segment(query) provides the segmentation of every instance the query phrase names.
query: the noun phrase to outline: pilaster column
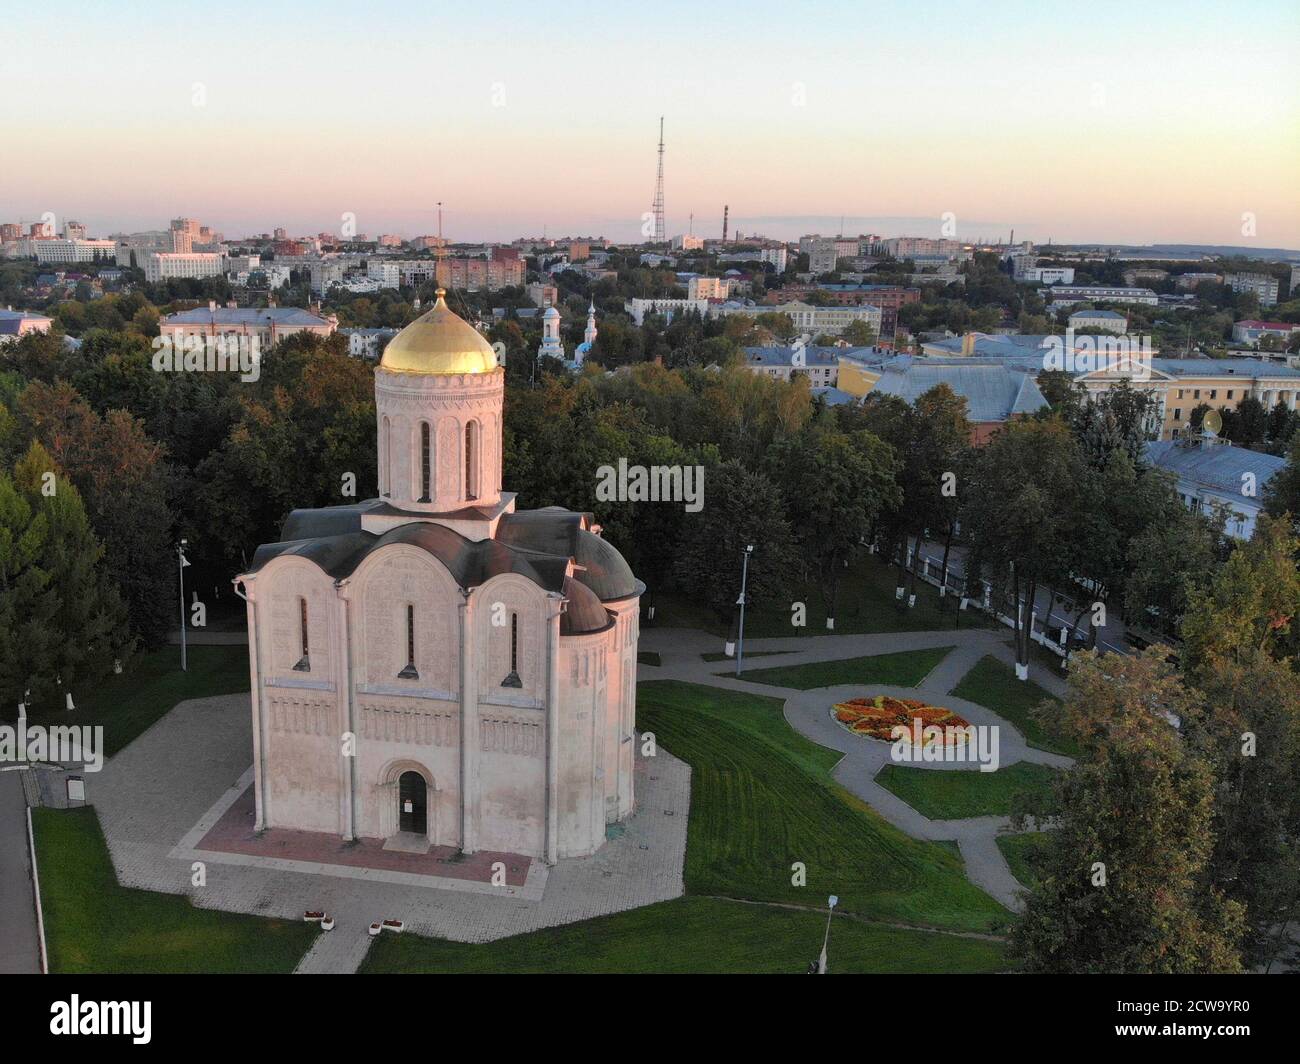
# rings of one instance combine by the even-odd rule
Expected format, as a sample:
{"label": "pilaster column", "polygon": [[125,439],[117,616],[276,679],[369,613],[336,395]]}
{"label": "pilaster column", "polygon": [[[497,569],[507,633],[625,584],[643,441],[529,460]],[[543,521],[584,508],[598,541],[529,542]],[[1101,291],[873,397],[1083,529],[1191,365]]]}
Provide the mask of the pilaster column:
{"label": "pilaster column", "polygon": [[477,693],[477,676],[474,631],[474,611],[471,598],[467,595],[459,606],[460,624],[460,702],[461,706],[460,739],[461,850],[467,854],[475,852],[477,845],[479,791],[478,782],[479,742],[479,729]]}
{"label": "pilaster column", "polygon": [[547,659],[546,749],[545,862],[554,866],[558,859],[559,713],[559,664],[561,599],[548,596],[547,637],[546,641]]}
{"label": "pilaster column", "polygon": [[258,625],[258,613],[255,600],[254,579],[245,581],[247,620],[249,636],[249,656],[254,768],[255,830],[260,831],[265,829],[268,823],[266,790],[264,786],[266,745],[264,741],[264,732],[262,704],[262,691],[259,668],[259,643],[261,635]]}
{"label": "pilaster column", "polygon": [[[340,734],[338,753],[339,758],[340,820],[341,835],[344,840],[351,841],[356,837],[356,810],[355,797],[356,763],[359,752],[359,737],[356,725],[352,656],[352,634],[350,622],[350,592],[345,585],[340,584],[336,586],[337,599],[335,652],[338,663],[337,708]],[[344,734],[351,735],[350,755],[345,756]]]}

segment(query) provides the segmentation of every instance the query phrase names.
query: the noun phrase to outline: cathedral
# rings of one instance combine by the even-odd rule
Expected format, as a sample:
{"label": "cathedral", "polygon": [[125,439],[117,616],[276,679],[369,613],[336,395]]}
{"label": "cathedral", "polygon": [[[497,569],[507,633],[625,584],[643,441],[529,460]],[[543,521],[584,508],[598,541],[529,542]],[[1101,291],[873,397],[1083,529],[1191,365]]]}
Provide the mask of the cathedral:
{"label": "cathedral", "polygon": [[605,840],[608,826],[633,812],[634,721],[640,584],[618,551],[602,539],[591,515],[553,507],[517,512],[514,494],[502,490],[504,372],[484,337],[447,307],[440,289],[436,305],[392,339],[375,371],[379,498],[351,505],[292,512],[278,542],[262,545],[235,584],[247,601],[252,698],[256,825],[386,840],[391,848],[424,853],[434,847],[523,854],[546,862],[593,854]]}

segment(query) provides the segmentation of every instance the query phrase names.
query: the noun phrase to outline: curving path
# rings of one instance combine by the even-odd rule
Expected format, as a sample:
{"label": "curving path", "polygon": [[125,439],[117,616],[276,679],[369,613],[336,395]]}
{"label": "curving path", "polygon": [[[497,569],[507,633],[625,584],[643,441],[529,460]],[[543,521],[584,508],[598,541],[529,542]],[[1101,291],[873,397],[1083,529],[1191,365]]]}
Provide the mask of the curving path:
{"label": "curving path", "polygon": [[[1015,727],[985,707],[948,694],[983,656],[990,655],[1010,664],[1015,660],[1005,634],[985,629],[747,640],[747,651],[784,651],[778,656],[746,659],[745,670],[794,665],[946,646],[955,648],[915,687],[858,684],[826,687],[802,691],[717,674],[735,666],[733,661],[705,662],[699,655],[719,650],[717,637],[695,629],[642,629],[641,649],[660,653],[660,666],[639,665],[639,679],[671,679],[785,699],[784,716],[791,726],[810,740],[845,754],[832,773],[839,783],[866,802],[885,820],[916,839],[957,842],[970,880],[1013,911],[1022,909],[1022,885],[1014,878],[996,842],[996,836],[1011,829],[1009,816],[991,816],[939,821],[927,818],[874,780],[889,760],[890,745],[851,734],[831,718],[831,705],[849,698],[884,694],[902,698],[942,697],[942,703],[976,725],[996,725],[999,729],[999,767],[1023,761],[1061,768],[1072,764],[1071,758],[1030,747]],[[1062,678],[1032,663],[1029,678],[1054,694],[1064,695],[1066,686]],[[979,771],[973,763],[919,762],[909,766],[938,771]]]}

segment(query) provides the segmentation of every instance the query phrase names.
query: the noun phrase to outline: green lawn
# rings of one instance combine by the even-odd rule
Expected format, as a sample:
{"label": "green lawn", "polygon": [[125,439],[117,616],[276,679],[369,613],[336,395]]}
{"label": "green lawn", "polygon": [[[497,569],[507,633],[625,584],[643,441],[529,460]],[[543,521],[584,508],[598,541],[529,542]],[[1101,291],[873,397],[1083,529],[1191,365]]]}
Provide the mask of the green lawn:
{"label": "green lawn", "polygon": [[[723,652],[712,652],[699,655],[705,662],[734,661],[734,654],[730,657]],[[788,653],[791,651],[744,651],[744,661],[754,657],[758,657],[773,656]]]}
{"label": "green lawn", "polygon": [[661,656],[658,652],[645,651],[637,653],[637,663],[656,667],[661,665]]}
{"label": "green lawn", "polygon": [[57,973],[290,973],[319,932],[315,925],[195,908],[185,897],[123,888],[117,881],[93,806],[67,810],[32,809],[50,971]]}
{"label": "green lawn", "polygon": [[[958,599],[948,595],[941,610],[937,588],[918,580],[916,606],[909,610],[899,605],[894,597],[898,568],[882,564],[872,556],[862,555],[845,571],[839,587],[835,634],[859,634],[1000,627],[996,622],[976,610],[956,611]],[[756,603],[746,610],[745,637],[814,637],[828,634],[821,596],[814,586],[796,587],[779,603]],[[721,619],[689,594],[677,591],[660,591],[656,597],[656,625],[699,628],[725,638],[730,636],[732,618]],[[806,607],[806,626],[792,626],[792,601],[802,601]]]}
{"label": "green lawn", "polygon": [[926,677],[953,648],[941,647],[920,650],[811,663],[801,665],[781,666],[742,672],[742,678],[754,682],[801,690],[848,684],[876,684],[898,686],[914,686]]}
{"label": "green lawn", "polygon": [[[404,935],[380,935],[361,968],[361,973],[601,973],[801,973],[820,951],[825,924],[824,913],[757,906],[719,899],[687,897],[579,923],[541,930],[486,944],[468,944]],[[831,925],[828,954],[831,973],[989,973],[1007,968],[1001,942],[865,924],[854,919],[836,918]]]}
{"label": "green lawn", "polygon": [[42,712],[36,709],[31,714],[32,722],[74,725],[104,725],[105,756],[110,756],[127,745],[180,702],[186,699],[249,691],[249,662],[247,645],[232,646],[192,646],[188,648],[188,671],[180,671],[180,647],[172,647],[137,655],[122,675],[111,675],[96,688],[86,692],[74,692],[75,711]]}
{"label": "green lawn", "polygon": [[876,777],[876,782],[898,796],[927,818],[943,820],[990,815],[1009,815],[1012,811],[1012,799],[1019,792],[1049,793],[1057,771],[1047,766],[1018,762],[992,772],[925,769],[893,764],[886,765]]}
{"label": "green lawn", "polygon": [[986,656],[966,675],[952,692],[954,696],[972,701],[993,711],[1017,727],[1032,747],[1076,757],[1078,752],[1071,742],[1053,734],[1030,714],[1044,699],[1059,711],[1060,701],[1031,681],[1017,681],[1013,668],[990,656]]}
{"label": "green lawn", "polygon": [[1016,879],[1026,887],[1033,888],[1037,883],[1037,875],[1033,863],[1036,856],[1044,851],[1049,841],[1049,832],[1038,831],[996,836],[996,841]]}
{"label": "green lawn", "polygon": [[[1006,910],[967,880],[961,859],[953,849],[909,838],[832,780],[830,772],[842,755],[803,738],[784,721],[781,700],[672,681],[655,681],[638,685],[638,729],[654,732],[660,745],[692,766],[691,803],[685,874],[687,893],[817,906],[830,893],[838,894],[843,909],[869,918],[959,930],[989,930],[1008,916]],[[793,886],[791,866],[798,861],[806,866],[807,886]]]}

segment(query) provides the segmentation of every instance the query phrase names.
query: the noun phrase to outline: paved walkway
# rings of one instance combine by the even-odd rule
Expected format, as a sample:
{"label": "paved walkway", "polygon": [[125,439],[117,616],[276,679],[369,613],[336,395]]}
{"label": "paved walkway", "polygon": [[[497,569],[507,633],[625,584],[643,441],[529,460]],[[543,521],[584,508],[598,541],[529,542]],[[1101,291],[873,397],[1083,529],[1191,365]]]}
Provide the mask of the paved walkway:
{"label": "paved walkway", "polygon": [[[86,776],[87,799],[96,806],[119,881],[125,886],[188,896],[199,907],[299,920],[305,910],[325,910],[336,918],[336,928],[322,936],[300,963],[301,972],[351,972],[369,947],[368,925],[375,920],[401,919],[417,934],[466,942],[483,942],[681,897],[690,794],[690,767],[661,749],[653,759],[636,759],[637,812],[625,822],[625,831],[590,858],[565,860],[547,870],[545,890],[539,899],[518,888],[502,888],[499,894],[448,888],[429,877],[394,871],[341,868],[193,849],[212,826],[205,821],[228,795],[232,804],[246,787],[252,748],[248,694],[184,701],[106,763],[101,773]],[[206,865],[206,885],[197,888],[191,884],[191,864],[197,859]]]}
{"label": "paved walkway", "polygon": [[39,938],[29,855],[27,824],[27,804],[21,777],[27,770],[0,771],[0,974],[39,974],[41,970]]}
{"label": "paved walkway", "polygon": [[[1010,831],[1010,816],[990,816],[941,821],[930,820],[874,780],[890,759],[890,745],[851,734],[833,719],[830,707],[849,698],[884,694],[902,698],[943,696],[942,704],[976,725],[998,726],[1000,767],[1022,761],[1060,768],[1072,764],[1069,758],[1030,747],[1016,728],[987,708],[949,694],[980,659],[989,654],[1011,665],[1015,661],[1007,632],[985,629],[747,640],[749,651],[790,651],[777,657],[757,657],[745,663],[745,671],[945,646],[955,648],[915,687],[854,684],[799,691],[741,679],[724,670],[735,663],[702,661],[700,654],[716,650],[717,637],[691,629],[642,629],[641,648],[661,653],[660,667],[640,666],[640,680],[672,679],[785,699],[784,715],[792,727],[816,743],[845,754],[832,773],[837,781],[870,805],[884,819],[912,837],[933,841],[955,841],[959,847],[970,880],[1013,911],[1020,911],[1022,886],[1014,877],[996,842],[996,835]],[[1065,694],[1065,681],[1034,662],[1029,678],[1054,694]],[[909,767],[941,771],[979,771],[972,763],[918,762]]]}

